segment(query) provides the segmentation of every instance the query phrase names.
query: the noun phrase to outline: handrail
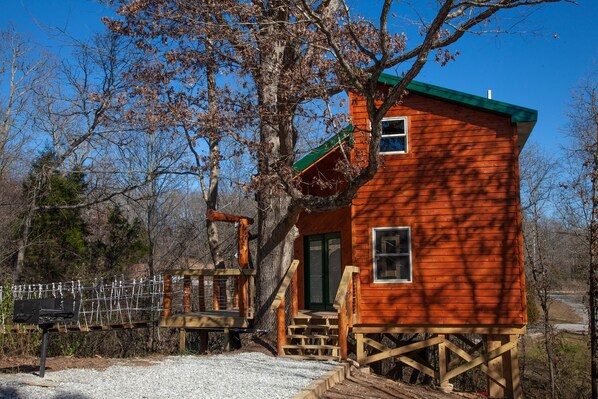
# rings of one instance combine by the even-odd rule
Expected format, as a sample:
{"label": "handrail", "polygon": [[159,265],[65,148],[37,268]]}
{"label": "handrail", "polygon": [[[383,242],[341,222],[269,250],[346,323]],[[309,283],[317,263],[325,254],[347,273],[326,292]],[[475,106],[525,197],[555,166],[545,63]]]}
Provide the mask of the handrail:
{"label": "handrail", "polygon": [[225,276],[256,275],[256,269],[178,269],[174,270],[167,270],[162,273],[168,275],[175,276],[173,275],[182,276]]}
{"label": "handrail", "polygon": [[343,274],[339,286],[333,305],[335,309],[339,310],[346,300],[348,288],[353,274],[359,274],[359,268],[355,266],[347,265],[344,269]]}
{"label": "handrail", "polygon": [[206,309],[205,296],[204,277],[211,277],[213,280],[213,291],[211,300],[214,311],[220,310],[220,295],[222,288],[220,279],[230,277],[236,278],[233,302],[233,307],[238,307],[239,313],[239,317],[254,318],[254,302],[255,288],[254,277],[256,274],[256,269],[178,269],[163,271],[164,279],[163,308],[162,316],[166,318],[171,316],[172,302],[172,276],[183,276],[183,312],[187,313],[191,312],[191,290],[192,286],[191,281],[191,277],[197,277],[198,281],[197,289],[200,300],[199,305],[199,311],[203,313]]}
{"label": "handrail", "polygon": [[[286,291],[290,284],[297,279],[294,278],[300,260],[294,259],[289,266],[280,282],[280,284],[270,308],[272,310],[276,310],[277,314],[276,316],[277,324],[277,351],[278,355],[284,355],[284,347],[286,344],[286,324],[285,299]],[[296,285],[294,284],[295,292],[296,290]]]}
{"label": "handrail", "polygon": [[[333,306],[338,312],[338,339],[340,350],[340,358],[345,361],[348,357],[348,341],[347,343],[348,328],[353,326],[355,320],[359,321],[360,284],[359,279],[359,268],[354,266],[347,265],[344,269],[340,284],[339,285]],[[357,280],[353,281],[354,275],[357,275]],[[349,314],[349,318],[347,321],[347,309]],[[355,292],[355,302],[353,297]]]}
{"label": "handrail", "polygon": [[288,268],[283,277],[281,281],[275,297],[271,305],[270,309],[273,310],[277,309],[280,305],[281,301],[283,301],[285,293],[292,280],[293,277],[299,264],[299,260],[294,259]]}

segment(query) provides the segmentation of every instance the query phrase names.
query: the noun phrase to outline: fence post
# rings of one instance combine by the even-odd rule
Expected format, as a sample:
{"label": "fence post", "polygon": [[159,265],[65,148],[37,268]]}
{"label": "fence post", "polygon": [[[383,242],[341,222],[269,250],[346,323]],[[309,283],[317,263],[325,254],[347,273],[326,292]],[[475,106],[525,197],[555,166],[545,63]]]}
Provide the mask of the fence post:
{"label": "fence post", "polygon": [[164,274],[164,284],[163,307],[163,317],[165,318],[171,316],[172,294],[172,276],[169,274]]}

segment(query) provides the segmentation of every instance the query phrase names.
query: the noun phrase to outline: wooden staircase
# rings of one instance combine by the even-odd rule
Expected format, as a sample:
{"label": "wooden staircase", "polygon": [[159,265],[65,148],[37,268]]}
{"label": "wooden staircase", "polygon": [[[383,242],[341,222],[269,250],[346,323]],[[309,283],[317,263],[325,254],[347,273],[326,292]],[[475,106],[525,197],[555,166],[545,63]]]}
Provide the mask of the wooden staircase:
{"label": "wooden staircase", "polygon": [[305,311],[297,313],[297,316],[293,317],[290,324],[287,329],[287,344],[283,346],[284,356],[289,358],[315,360],[340,360],[340,353],[338,329],[338,314],[335,312],[322,312]]}

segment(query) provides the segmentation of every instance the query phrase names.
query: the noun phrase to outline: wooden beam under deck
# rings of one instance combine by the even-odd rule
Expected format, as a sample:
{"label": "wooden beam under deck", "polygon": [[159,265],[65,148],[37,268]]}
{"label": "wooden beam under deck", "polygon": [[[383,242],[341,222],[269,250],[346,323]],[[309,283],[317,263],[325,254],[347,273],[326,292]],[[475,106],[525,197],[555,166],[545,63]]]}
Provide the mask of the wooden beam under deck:
{"label": "wooden beam under deck", "polygon": [[423,326],[409,325],[404,326],[396,325],[372,325],[358,324],[353,327],[353,332],[364,334],[389,333],[399,334],[403,333],[412,334],[418,333],[439,334],[481,334],[485,335],[489,334],[506,335],[523,335],[526,331],[526,326],[431,326],[421,325]]}
{"label": "wooden beam under deck", "polygon": [[216,311],[196,313],[188,313],[163,317],[159,323],[159,327],[174,328],[186,328],[190,329],[197,328],[249,328],[249,319],[245,317],[238,317],[238,311]]}

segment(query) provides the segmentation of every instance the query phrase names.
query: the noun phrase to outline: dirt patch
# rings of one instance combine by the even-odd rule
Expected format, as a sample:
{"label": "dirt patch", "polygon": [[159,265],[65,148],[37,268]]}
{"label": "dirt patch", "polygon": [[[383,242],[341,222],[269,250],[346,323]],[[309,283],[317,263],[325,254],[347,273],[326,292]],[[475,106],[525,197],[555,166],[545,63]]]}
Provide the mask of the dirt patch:
{"label": "dirt patch", "polygon": [[[165,356],[152,356],[141,358],[117,358],[119,359],[111,358],[96,357],[90,358],[80,358],[65,356],[60,356],[56,357],[48,357],[46,360],[46,371],[55,371],[69,369],[89,369],[102,370],[115,365],[140,366],[139,367],[149,366],[163,359]],[[10,374],[21,373],[33,373],[39,370],[40,359],[32,356],[25,356],[21,357],[5,357],[0,360],[0,373]]]}
{"label": "dirt patch", "polygon": [[322,397],[324,399],[343,399],[347,398],[364,399],[454,399],[461,398],[480,399],[485,397],[479,395],[459,392],[447,393],[441,391],[430,387],[411,385],[394,381],[371,373],[367,373],[357,370],[347,379],[326,391]]}

